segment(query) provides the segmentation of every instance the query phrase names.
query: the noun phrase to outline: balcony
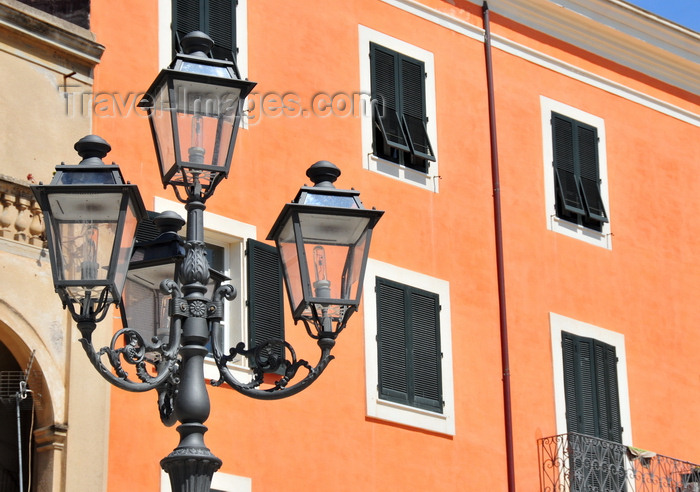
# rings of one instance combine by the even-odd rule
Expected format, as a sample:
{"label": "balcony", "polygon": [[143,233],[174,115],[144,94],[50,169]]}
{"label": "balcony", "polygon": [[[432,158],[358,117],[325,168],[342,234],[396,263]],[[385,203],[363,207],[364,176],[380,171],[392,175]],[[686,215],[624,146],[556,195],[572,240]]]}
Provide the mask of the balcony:
{"label": "balcony", "polygon": [[700,492],[700,465],[641,450],[624,445],[576,433],[571,433],[538,439],[539,459],[540,491],[545,492]]}
{"label": "balcony", "polygon": [[30,183],[0,174],[0,237],[15,242],[42,247],[45,241],[45,227],[40,209],[29,187]]}

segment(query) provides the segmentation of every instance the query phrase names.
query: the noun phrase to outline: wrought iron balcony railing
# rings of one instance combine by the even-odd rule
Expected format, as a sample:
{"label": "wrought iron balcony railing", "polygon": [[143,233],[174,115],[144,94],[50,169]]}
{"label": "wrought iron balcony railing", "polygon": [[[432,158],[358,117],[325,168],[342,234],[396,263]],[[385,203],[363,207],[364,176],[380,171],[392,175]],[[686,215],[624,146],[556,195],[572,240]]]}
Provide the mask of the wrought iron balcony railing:
{"label": "wrought iron balcony railing", "polygon": [[700,465],[581,434],[571,433],[543,438],[538,441],[541,492],[700,492]]}

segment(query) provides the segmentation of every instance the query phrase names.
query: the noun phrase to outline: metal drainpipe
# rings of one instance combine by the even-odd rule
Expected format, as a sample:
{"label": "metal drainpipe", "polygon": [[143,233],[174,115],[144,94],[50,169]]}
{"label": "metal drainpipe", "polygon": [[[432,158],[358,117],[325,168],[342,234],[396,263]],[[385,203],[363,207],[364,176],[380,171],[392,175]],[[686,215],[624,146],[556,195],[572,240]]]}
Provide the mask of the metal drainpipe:
{"label": "metal drainpipe", "polygon": [[503,379],[504,422],[505,430],[508,491],[515,492],[512,413],[508,343],[508,336],[506,307],[502,221],[500,191],[500,185],[495,105],[491,48],[491,40],[489,10],[486,0],[483,4],[483,19],[485,34],[485,55],[487,78],[491,155],[496,253],[497,266],[501,352]]}

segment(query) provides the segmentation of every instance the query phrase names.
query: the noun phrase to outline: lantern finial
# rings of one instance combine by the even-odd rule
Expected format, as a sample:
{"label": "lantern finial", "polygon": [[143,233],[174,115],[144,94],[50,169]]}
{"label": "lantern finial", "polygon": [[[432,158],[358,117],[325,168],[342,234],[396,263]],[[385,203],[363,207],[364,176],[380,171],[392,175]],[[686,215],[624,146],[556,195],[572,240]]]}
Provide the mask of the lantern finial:
{"label": "lantern finial", "polygon": [[111,145],[101,137],[96,135],[87,135],[79,140],[74,144],[74,148],[83,159],[79,164],[88,165],[94,165],[105,164],[101,161],[111,149]]}
{"label": "lantern finial", "polygon": [[341,172],[339,168],[331,162],[323,160],[324,161],[319,161],[314,164],[307,170],[306,175],[311,179],[315,186],[322,187],[329,187],[334,188],[333,184],[341,174]]}
{"label": "lantern finial", "polygon": [[193,31],[184,36],[180,42],[183,53],[188,55],[201,56],[208,56],[205,54],[209,53],[214,45],[214,41],[206,34],[200,31]]}

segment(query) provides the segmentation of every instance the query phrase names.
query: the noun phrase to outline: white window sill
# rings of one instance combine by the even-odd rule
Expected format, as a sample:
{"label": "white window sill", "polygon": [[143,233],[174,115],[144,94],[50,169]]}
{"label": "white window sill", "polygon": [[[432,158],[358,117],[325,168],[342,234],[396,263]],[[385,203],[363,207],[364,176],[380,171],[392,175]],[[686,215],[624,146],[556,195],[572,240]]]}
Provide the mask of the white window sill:
{"label": "white window sill", "polygon": [[[251,381],[253,377],[253,373],[251,369],[239,363],[229,363],[227,366],[232,375],[239,381],[242,383],[246,383]],[[205,380],[219,381],[220,376],[219,371],[213,358],[211,357],[206,357],[204,361],[204,376]]]}
{"label": "white window sill", "polygon": [[371,417],[433,432],[448,435],[455,435],[454,420],[450,419],[448,415],[442,414],[376,398],[373,398],[368,401],[367,415]]}
{"label": "white window sill", "polygon": [[[438,184],[439,177],[430,174],[417,171],[401,165],[378,157],[373,154],[368,154],[366,168],[370,170],[401,181],[436,193],[439,191]],[[437,166],[437,162],[431,162],[429,170]]]}
{"label": "white window sill", "polygon": [[596,231],[557,217],[556,215],[551,215],[550,220],[549,229],[556,232],[572,238],[578,239],[590,244],[611,250],[612,248],[612,234]]}

